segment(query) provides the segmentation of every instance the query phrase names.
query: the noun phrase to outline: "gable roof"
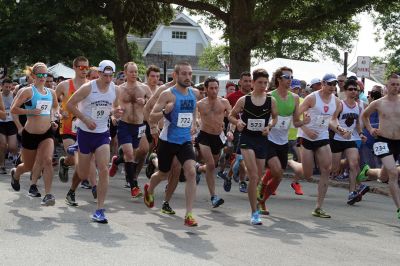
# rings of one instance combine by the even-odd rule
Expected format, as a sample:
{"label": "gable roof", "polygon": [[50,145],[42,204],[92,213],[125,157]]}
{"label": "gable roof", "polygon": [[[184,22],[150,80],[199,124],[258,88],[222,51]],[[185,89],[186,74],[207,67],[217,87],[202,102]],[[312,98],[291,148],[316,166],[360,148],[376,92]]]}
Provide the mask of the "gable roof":
{"label": "gable roof", "polygon": [[147,45],[143,52],[143,56],[146,56],[151,50],[158,38],[161,34],[163,30],[167,27],[175,27],[183,29],[189,29],[187,28],[197,29],[203,41],[204,46],[208,46],[210,42],[211,38],[205,34],[200,25],[194,21],[186,15],[182,13],[178,13],[170,24],[169,26],[167,25],[159,25],[152,35],[152,39],[151,40]]}

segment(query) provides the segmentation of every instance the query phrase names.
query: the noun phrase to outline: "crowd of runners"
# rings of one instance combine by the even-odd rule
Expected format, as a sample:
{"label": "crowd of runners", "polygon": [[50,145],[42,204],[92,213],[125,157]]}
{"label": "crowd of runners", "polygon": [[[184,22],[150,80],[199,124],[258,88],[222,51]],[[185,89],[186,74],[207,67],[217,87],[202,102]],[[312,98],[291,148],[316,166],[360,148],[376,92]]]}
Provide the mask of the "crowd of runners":
{"label": "crowd of runners", "polygon": [[[240,192],[247,193],[250,205],[250,222],[254,225],[262,224],[260,216],[270,214],[266,204],[271,195],[275,194],[287,167],[294,173],[291,185],[296,195],[303,195],[300,179],[310,181],[318,173],[317,200],[311,215],[322,218],[332,217],[322,208],[328,188],[329,178],[349,179],[349,195],[344,201],[351,206],[360,200],[370,189],[363,181],[376,179],[387,182],[396,207],[396,215],[400,220],[400,194],[397,161],[400,150],[400,77],[396,74],[389,75],[385,87],[376,86],[366,95],[362,82],[355,77],[338,76],[328,73],[307,83],[293,78],[293,70],[285,66],[273,70],[257,69],[252,72],[243,72],[238,83],[228,82],[225,88],[226,93],[221,97],[219,82],[215,77],[208,77],[197,89],[192,82],[192,69],[190,63],[182,62],[175,65],[170,83],[161,84],[159,67],[148,66],[145,83],[140,80],[137,65],[133,62],[125,63],[123,71],[116,73],[116,65],[110,60],[102,60],[98,67],[90,67],[88,59],[79,55],[73,62],[74,78],[56,82],[48,72],[46,64],[38,62],[26,70],[27,84],[20,85],[7,78],[3,79],[0,106],[0,172],[7,175],[6,158],[16,166],[9,170],[12,189],[20,191],[20,176],[30,171],[29,196],[41,197],[37,184],[41,177],[44,183],[44,195],[40,204],[47,206],[55,205],[55,198],[51,191],[54,172],[55,147],[61,142],[65,153],[58,161],[58,175],[61,181],[70,184],[64,195],[66,204],[77,207],[76,192],[80,185],[91,190],[98,206],[90,218],[95,222],[106,223],[105,202],[110,177],[115,176],[121,164],[131,198],[143,198],[145,206],[152,208],[156,203],[155,188],[165,179],[166,184],[162,202],[161,212],[171,215],[176,214],[169,203],[179,182],[184,182],[186,203],[185,226],[197,226],[193,212],[197,185],[204,174],[210,196],[211,207],[216,208],[224,204],[221,191],[230,192],[234,180]],[[149,180],[144,184],[138,177],[143,167]],[[215,181],[217,177],[223,179],[223,187],[218,188]]]}

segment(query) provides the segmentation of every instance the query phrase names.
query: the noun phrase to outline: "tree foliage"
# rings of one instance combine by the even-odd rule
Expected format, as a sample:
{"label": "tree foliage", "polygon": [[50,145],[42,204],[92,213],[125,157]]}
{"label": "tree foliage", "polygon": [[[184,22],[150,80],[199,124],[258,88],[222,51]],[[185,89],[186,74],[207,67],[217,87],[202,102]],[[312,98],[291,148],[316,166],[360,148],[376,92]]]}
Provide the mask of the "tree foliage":
{"label": "tree foliage", "polygon": [[385,46],[384,50],[389,53],[384,60],[388,62],[386,72],[387,75],[393,72],[400,73],[400,29],[399,25],[400,21],[400,2],[397,2],[387,7],[378,7],[377,10],[379,12],[375,18],[375,25],[378,26],[377,38],[384,38]]}
{"label": "tree foliage", "polygon": [[228,47],[224,45],[219,45],[215,46],[209,45],[211,46],[206,47],[200,57],[199,61],[199,65],[204,68],[206,68],[212,71],[217,71],[224,67],[227,67],[229,64],[229,54]]}
{"label": "tree foliage", "polygon": [[[324,33],[339,25],[349,25],[354,15],[380,5],[385,7],[396,0],[359,0],[355,1],[347,0],[328,0],[324,1],[314,0],[282,0],[278,1],[268,0],[203,0],[199,1],[185,0],[158,0],[159,2],[176,4],[189,9],[198,14],[204,15],[210,27],[221,27],[224,31],[224,35],[229,44],[231,69],[230,73],[232,78],[237,78],[241,72],[250,69],[251,52],[267,45],[273,48],[275,41],[290,36],[292,32],[307,44],[311,43],[304,37],[313,36],[315,40],[319,36],[325,37]],[[292,41],[287,44],[283,42],[284,46],[296,43]],[[281,50],[290,50],[283,47]]]}

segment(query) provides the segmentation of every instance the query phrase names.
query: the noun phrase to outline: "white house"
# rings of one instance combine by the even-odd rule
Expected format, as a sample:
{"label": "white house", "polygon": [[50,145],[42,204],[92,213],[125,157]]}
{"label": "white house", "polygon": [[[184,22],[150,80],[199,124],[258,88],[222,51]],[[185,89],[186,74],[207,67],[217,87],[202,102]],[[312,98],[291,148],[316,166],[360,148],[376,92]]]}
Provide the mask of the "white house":
{"label": "white house", "polygon": [[[192,65],[193,73],[193,83],[199,83],[209,76],[215,76],[228,73],[221,65],[221,71],[210,71],[199,66],[199,58],[206,47],[210,45],[211,38],[205,34],[199,24],[183,13],[177,13],[170,25],[159,25],[156,30],[147,36],[139,37],[132,35],[128,35],[128,42],[136,42],[143,52],[144,61],[146,65],[154,64],[163,69],[164,63],[166,63],[167,73],[169,80],[175,64],[180,61],[187,61]],[[163,70],[161,73],[163,78]]]}

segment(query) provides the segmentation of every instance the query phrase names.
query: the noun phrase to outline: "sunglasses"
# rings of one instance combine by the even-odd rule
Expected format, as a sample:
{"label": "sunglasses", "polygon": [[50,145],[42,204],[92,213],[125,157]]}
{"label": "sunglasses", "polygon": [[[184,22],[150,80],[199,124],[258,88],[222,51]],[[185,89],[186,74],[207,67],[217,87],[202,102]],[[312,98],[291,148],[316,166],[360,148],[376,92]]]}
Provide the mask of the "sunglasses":
{"label": "sunglasses", "polygon": [[358,88],[350,87],[345,90],[349,91],[359,91]]}
{"label": "sunglasses", "polygon": [[289,80],[289,79],[293,79],[293,76],[287,75],[285,74],[281,76],[281,78]]}
{"label": "sunglasses", "polygon": [[77,66],[75,67],[82,71],[85,70],[89,70],[90,67],[88,66]]}
{"label": "sunglasses", "polygon": [[49,75],[46,73],[36,73],[36,75],[35,73],[36,77],[41,78],[45,78]]}
{"label": "sunglasses", "polygon": [[329,86],[335,86],[339,83],[336,81],[332,81],[331,82],[327,82],[325,83]]}

